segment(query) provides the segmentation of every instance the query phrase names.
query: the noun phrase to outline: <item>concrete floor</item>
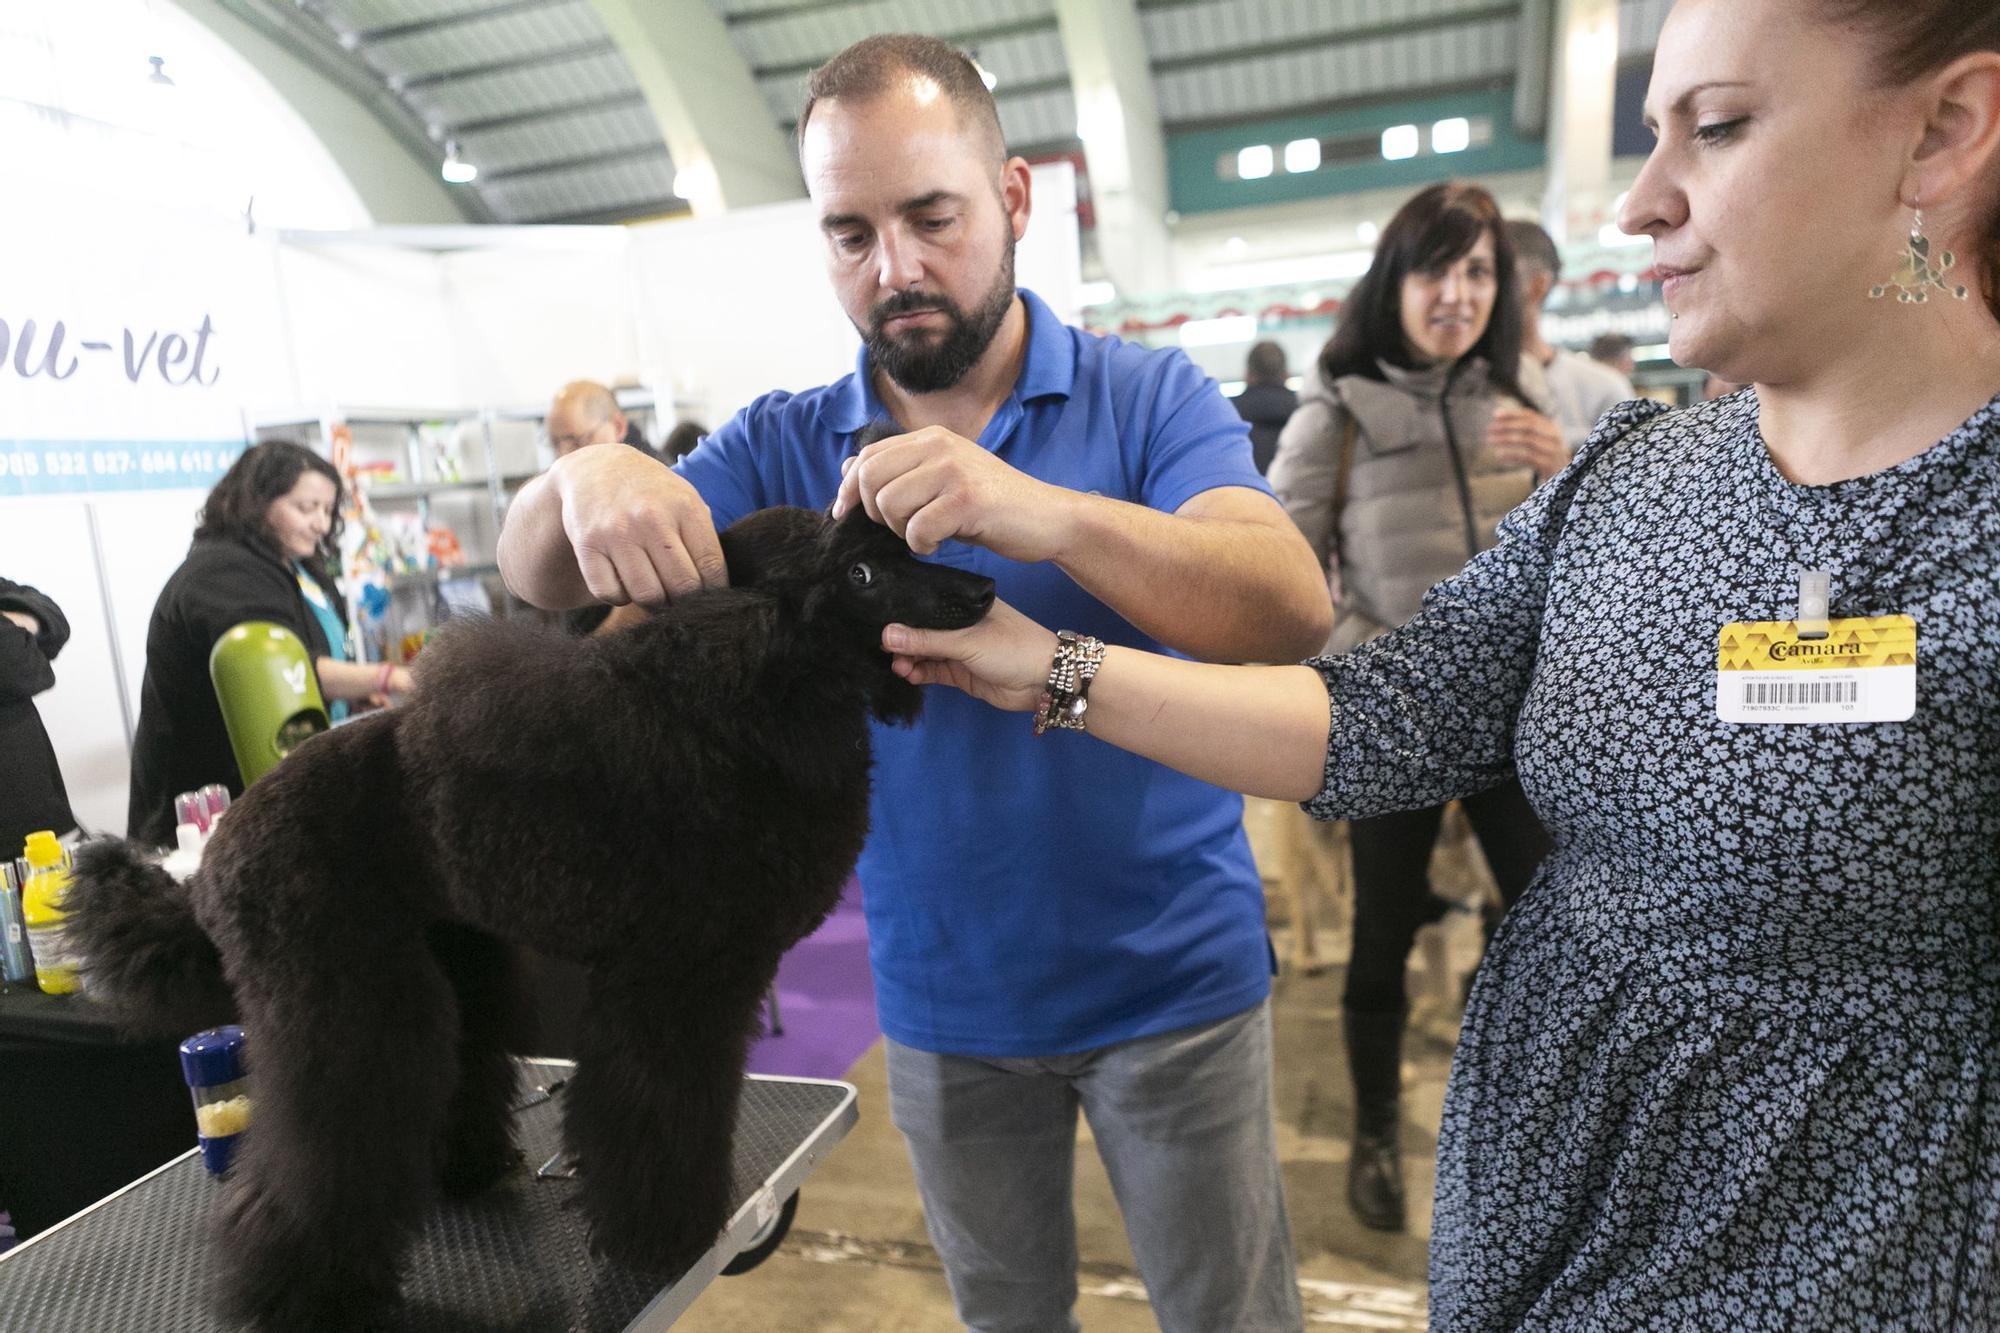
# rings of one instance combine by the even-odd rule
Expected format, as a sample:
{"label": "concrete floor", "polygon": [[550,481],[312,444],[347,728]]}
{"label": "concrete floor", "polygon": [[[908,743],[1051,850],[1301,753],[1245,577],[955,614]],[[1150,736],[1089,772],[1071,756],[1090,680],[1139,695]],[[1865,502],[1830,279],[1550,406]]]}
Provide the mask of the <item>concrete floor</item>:
{"label": "concrete floor", "polygon": [[[1274,981],[1275,1094],[1278,1137],[1308,1325],[1416,1331],[1426,1327],[1424,1281],[1436,1134],[1458,1012],[1450,997],[1478,954],[1478,932],[1468,919],[1455,919],[1429,956],[1444,959],[1444,971],[1426,973],[1417,959],[1412,1032],[1405,1048],[1405,1178],[1411,1202],[1411,1228],[1400,1236],[1373,1232],[1354,1222],[1345,1202],[1346,1133],[1353,1111],[1340,1036],[1340,967],[1314,975],[1283,973]],[[847,1075],[860,1091],[861,1120],[804,1187],[794,1228],[777,1253],[750,1274],[719,1279],[676,1326],[694,1333],[944,1333],[958,1328],[946,1283],[928,1239],[904,1147],[888,1119],[883,1056],[879,1042]],[[1089,1333],[1138,1333],[1155,1328],[1106,1178],[1084,1128],[1077,1160],[1076,1202],[1080,1259],[1078,1316]],[[1449,824],[1432,875],[1439,891],[1458,898],[1479,890],[1484,868]],[[1329,958],[1345,958],[1344,914],[1336,901],[1323,919],[1321,949]],[[1251,833],[1265,867],[1270,810],[1252,806]],[[1288,956],[1282,893],[1270,893],[1279,957]]]}

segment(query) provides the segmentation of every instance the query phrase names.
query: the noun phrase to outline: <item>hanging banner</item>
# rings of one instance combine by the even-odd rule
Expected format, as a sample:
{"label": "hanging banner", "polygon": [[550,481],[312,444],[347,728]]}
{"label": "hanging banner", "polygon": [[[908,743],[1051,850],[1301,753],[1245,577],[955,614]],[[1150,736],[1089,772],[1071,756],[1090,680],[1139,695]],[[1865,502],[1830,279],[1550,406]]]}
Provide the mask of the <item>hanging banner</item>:
{"label": "hanging banner", "polygon": [[231,227],[187,228],[132,227],[127,219],[0,219],[0,252],[10,279],[0,293],[0,497],[200,488],[211,486],[244,447],[244,404],[286,397],[286,337],[270,243]]}

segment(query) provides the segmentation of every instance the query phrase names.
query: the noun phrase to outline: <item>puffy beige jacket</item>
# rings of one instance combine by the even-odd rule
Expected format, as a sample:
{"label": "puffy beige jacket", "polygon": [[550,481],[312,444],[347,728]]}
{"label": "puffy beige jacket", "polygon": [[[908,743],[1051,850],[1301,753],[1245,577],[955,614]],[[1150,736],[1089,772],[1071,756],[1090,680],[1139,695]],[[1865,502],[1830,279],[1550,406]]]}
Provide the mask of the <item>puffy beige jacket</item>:
{"label": "puffy beige jacket", "polygon": [[[1412,372],[1383,363],[1384,380],[1348,375],[1329,385],[1316,367],[1281,438],[1268,476],[1279,499],[1330,571],[1336,590],[1336,617],[1325,651],[1345,651],[1413,618],[1430,586],[1458,572],[1474,554],[1494,544],[1499,520],[1528,496],[1536,484],[1532,468],[1500,466],[1492,457],[1486,441],[1487,425],[1502,394],[1492,387],[1481,360],[1462,362],[1455,377],[1445,365]],[[1344,433],[1350,416],[1357,427],[1346,484],[1343,513],[1334,514]],[[1540,367],[1523,358],[1522,387],[1542,402]]]}

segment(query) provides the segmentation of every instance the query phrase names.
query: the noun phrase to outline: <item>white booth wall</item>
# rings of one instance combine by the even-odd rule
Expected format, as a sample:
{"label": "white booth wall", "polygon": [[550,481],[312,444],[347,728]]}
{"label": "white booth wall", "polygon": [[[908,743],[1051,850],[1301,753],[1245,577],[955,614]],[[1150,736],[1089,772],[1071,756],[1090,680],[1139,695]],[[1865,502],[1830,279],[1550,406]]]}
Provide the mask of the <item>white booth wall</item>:
{"label": "white booth wall", "polygon": [[[0,524],[0,574],[48,592],[71,619],[72,641],[56,662],[57,687],[37,699],[81,821],[93,830],[122,831],[148,619],[159,589],[184,556],[203,494],[246,442],[251,420],[294,413],[316,415],[363,407],[431,412],[540,405],[558,384],[580,377],[641,383],[712,427],[768,389],[807,389],[851,370],[858,339],[831,295],[810,203],[802,201],[736,211],[720,219],[549,231],[502,228],[275,234],[192,220],[141,222],[14,215],[0,218],[0,250],[9,278],[0,302]],[[1073,173],[1067,163],[1035,169],[1035,215],[1017,256],[1017,276],[1067,319],[1076,317],[1081,272]],[[59,356],[43,361],[58,323],[64,339]],[[189,379],[200,339],[201,376]]]}

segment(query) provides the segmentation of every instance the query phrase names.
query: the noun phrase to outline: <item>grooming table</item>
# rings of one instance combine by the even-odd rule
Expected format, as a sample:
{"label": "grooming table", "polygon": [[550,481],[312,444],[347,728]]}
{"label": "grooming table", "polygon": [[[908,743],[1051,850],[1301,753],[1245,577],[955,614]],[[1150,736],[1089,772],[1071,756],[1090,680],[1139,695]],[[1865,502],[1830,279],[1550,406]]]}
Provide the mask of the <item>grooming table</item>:
{"label": "grooming table", "polygon": [[[574,1194],[574,1182],[538,1171],[559,1152],[559,1094],[526,1093],[515,1132],[527,1160],[497,1187],[475,1199],[442,1203],[432,1211],[411,1251],[401,1319],[387,1328],[415,1333],[640,1331],[666,1328],[738,1255],[772,1245],[789,1218],[786,1206],[812,1169],[858,1120],[855,1088],[845,1083],[751,1075],[745,1080],[735,1141],[735,1183],[730,1223],[710,1251],[666,1287],[591,1257],[581,1217],[564,1202]],[[220,1186],[191,1151],[0,1258],[0,1329],[10,1333],[230,1333],[207,1308],[207,1219]],[[552,1087],[574,1067],[569,1061],[523,1060],[525,1087]]]}

